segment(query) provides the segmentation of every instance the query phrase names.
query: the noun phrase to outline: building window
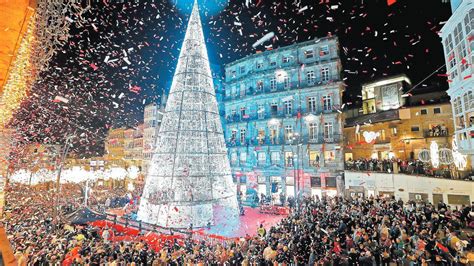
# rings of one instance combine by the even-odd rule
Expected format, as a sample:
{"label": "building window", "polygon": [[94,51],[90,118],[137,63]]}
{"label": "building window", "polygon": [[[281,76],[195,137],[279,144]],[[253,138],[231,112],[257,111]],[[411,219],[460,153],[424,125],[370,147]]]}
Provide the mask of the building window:
{"label": "building window", "polygon": [[291,84],[290,83],[290,79],[287,75],[285,78],[284,76],[283,84],[284,82],[284,87],[285,89],[289,89]]}
{"label": "building window", "polygon": [[231,72],[231,77],[234,78],[236,77],[236,72],[237,71],[233,70]]}
{"label": "building window", "polygon": [[458,23],[454,30],[454,37],[455,45],[459,44],[462,41],[463,37],[462,24],[460,23]]}
{"label": "building window", "polygon": [[240,141],[243,145],[245,143],[246,137],[246,129],[241,129],[240,132]]}
{"label": "building window", "polygon": [[333,123],[331,122],[325,122],[324,125],[324,138],[327,139],[332,139],[333,137]]}
{"label": "building window", "polygon": [[293,135],[293,126],[291,125],[286,125],[285,128],[285,137],[287,140],[291,140],[290,139]]}
{"label": "building window", "polygon": [[289,151],[288,151],[286,152],[285,153],[285,166],[288,167],[292,167],[293,165],[293,160],[294,160],[293,156],[293,152]]}
{"label": "building window", "polygon": [[307,71],[306,75],[307,79],[307,83],[310,84],[314,84],[315,82],[315,74],[313,70],[309,70],[311,71]]}
{"label": "building window", "polygon": [[309,97],[307,98],[308,106],[308,111],[311,112],[316,112],[317,110],[317,106],[316,97]]}
{"label": "building window", "polygon": [[419,132],[420,130],[419,126],[412,126],[411,129],[412,132]]}
{"label": "building window", "polygon": [[256,86],[257,84],[257,91],[263,91],[264,85],[263,80],[258,80]]}
{"label": "building window", "polygon": [[231,163],[232,165],[236,165],[237,163],[237,154],[236,152],[232,152],[231,155]]}
{"label": "building window", "polygon": [[231,135],[231,139],[232,141],[236,140],[237,134],[237,130],[233,129]]}
{"label": "building window", "polygon": [[275,165],[275,164],[279,164],[280,162],[280,152],[276,151],[272,151],[271,154],[271,163]]}
{"label": "building window", "polygon": [[270,112],[271,110],[271,115],[275,116],[276,115],[278,114],[278,105],[276,103],[272,103],[270,107],[271,107]]}
{"label": "building window", "polygon": [[289,101],[285,101],[284,103],[285,113],[287,115],[291,115],[292,113],[292,102],[290,99]]}
{"label": "building window", "polygon": [[283,56],[282,61],[283,64],[289,63],[290,61],[290,57],[286,56]]}
{"label": "building window", "polygon": [[464,105],[464,107],[465,111],[469,111],[474,105],[474,101],[473,92],[471,91],[469,91],[463,95]]}
{"label": "building window", "polygon": [[265,130],[263,129],[259,129],[258,132],[257,138],[259,145],[260,145],[264,144],[265,138]]}
{"label": "building window", "polygon": [[241,152],[240,155],[240,164],[245,164],[247,159],[247,153],[245,152]]}
{"label": "building window", "polygon": [[323,109],[324,111],[328,111],[332,110],[332,100],[330,95],[325,95],[327,96],[323,96]]}
{"label": "building window", "polygon": [[309,123],[308,126],[308,130],[309,136],[308,136],[310,141],[316,141],[317,139],[318,129],[318,125],[315,123]]}
{"label": "building window", "polygon": [[320,49],[320,57],[325,57],[323,56],[329,55],[329,46],[327,45],[323,45],[325,46],[321,46]]}
{"label": "building window", "polygon": [[324,151],[324,158],[325,162],[331,162],[335,161],[335,152],[333,151]]}
{"label": "building window", "polygon": [[258,109],[257,114],[258,112],[258,117],[259,119],[263,119],[265,115],[265,110],[263,105],[261,103],[259,106],[258,104]]}
{"label": "building window", "polygon": [[257,62],[256,65],[256,69],[260,69],[263,68],[263,62]]}
{"label": "building window", "polygon": [[245,107],[241,107],[240,110],[240,112],[241,118],[245,118],[246,114],[246,108]]}
{"label": "building window", "polygon": [[467,69],[469,64],[467,62],[467,51],[466,46],[464,41],[463,39],[459,45],[458,45],[457,49],[459,60],[461,63],[460,67],[462,72]]}
{"label": "building window", "polygon": [[240,74],[245,74],[246,69],[245,66],[240,66]]}
{"label": "building window", "polygon": [[441,112],[441,108],[435,108],[433,109],[434,113],[435,114],[440,114]]}
{"label": "building window", "polygon": [[422,114],[420,115],[427,115],[427,109],[421,109],[420,113]]}
{"label": "building window", "polygon": [[276,78],[275,79],[274,77],[270,79],[270,89],[273,91],[277,89],[277,85]]}
{"label": "building window", "polygon": [[265,165],[266,163],[266,156],[265,152],[258,152],[257,154],[258,164],[261,165]]}
{"label": "building window", "polygon": [[451,53],[454,47],[452,39],[452,35],[450,33],[447,38],[445,40],[445,54],[448,55]]}
{"label": "building window", "polygon": [[324,83],[325,82],[329,81],[329,67],[324,67],[322,68],[321,69],[321,79]]}
{"label": "building window", "polygon": [[319,167],[320,155],[321,154],[317,151],[310,150],[309,153],[309,160],[310,166]]}
{"label": "building window", "polygon": [[306,60],[307,59],[309,59],[314,57],[314,51],[312,49],[308,49],[310,50],[307,50],[304,52]]}
{"label": "building window", "polygon": [[270,64],[270,66],[274,67],[275,65],[276,67],[276,61],[271,61]]}
{"label": "building window", "polygon": [[395,127],[391,128],[391,132],[392,136],[396,136],[397,134],[397,129],[398,128]]}

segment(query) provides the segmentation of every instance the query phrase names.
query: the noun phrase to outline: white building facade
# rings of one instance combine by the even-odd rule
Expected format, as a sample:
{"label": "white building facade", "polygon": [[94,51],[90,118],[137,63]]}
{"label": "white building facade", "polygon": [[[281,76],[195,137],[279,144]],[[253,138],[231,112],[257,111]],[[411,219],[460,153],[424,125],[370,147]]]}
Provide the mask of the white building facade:
{"label": "white building facade", "polygon": [[453,14],[441,30],[441,34],[444,51],[449,86],[448,93],[451,99],[453,111],[453,118],[455,129],[455,137],[458,143],[460,152],[469,156],[472,166],[474,153],[474,88],[473,67],[474,55],[472,51],[474,47],[474,0],[457,0],[451,2],[452,10]]}

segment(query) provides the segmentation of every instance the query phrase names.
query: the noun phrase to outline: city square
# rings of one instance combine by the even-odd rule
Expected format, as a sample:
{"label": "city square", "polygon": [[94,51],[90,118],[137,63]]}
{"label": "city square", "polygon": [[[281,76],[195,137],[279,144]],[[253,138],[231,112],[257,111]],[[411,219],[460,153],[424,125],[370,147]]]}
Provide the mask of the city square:
{"label": "city square", "polygon": [[146,0],[0,0],[0,164],[0,265],[471,265],[474,261],[474,98],[473,94],[474,0],[374,0],[322,1]]}

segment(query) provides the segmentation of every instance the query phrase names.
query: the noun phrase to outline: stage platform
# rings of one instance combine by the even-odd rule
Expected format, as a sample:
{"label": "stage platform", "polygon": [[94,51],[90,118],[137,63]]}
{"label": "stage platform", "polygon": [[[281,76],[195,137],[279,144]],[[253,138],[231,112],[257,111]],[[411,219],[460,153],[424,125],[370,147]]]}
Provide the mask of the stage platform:
{"label": "stage platform", "polygon": [[[257,230],[261,224],[268,230],[271,226],[275,225],[284,218],[287,217],[287,214],[281,215],[271,214],[267,211],[266,213],[262,213],[259,208],[244,207],[245,215],[240,216],[236,219],[230,219],[224,216],[215,218],[214,225],[210,229],[206,228],[194,229],[192,233],[198,233],[204,235],[214,235],[226,238],[234,238],[245,237],[246,235],[253,236],[257,234]],[[125,212],[121,209],[111,209],[107,211],[107,213],[119,216],[123,216]],[[123,219],[119,218],[117,220],[123,222]],[[128,223],[134,227],[133,222]]]}

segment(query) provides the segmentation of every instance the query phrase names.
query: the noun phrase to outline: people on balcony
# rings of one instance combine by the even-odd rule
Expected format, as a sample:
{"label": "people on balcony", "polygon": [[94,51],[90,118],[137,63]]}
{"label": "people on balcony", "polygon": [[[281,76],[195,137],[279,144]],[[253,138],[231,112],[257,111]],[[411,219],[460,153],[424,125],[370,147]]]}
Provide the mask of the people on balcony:
{"label": "people on balcony", "polygon": [[434,169],[429,163],[425,163],[419,160],[403,160],[394,158],[390,159],[366,159],[362,158],[357,160],[353,160],[350,158],[345,164],[345,169],[348,170],[360,171],[381,172],[390,173],[397,172],[412,175],[423,175],[437,177],[447,178],[451,178],[451,174],[449,169]]}
{"label": "people on balcony", "polygon": [[432,126],[428,131],[430,137],[447,136],[448,136],[448,132],[446,126],[442,125],[434,125],[436,126]]}

